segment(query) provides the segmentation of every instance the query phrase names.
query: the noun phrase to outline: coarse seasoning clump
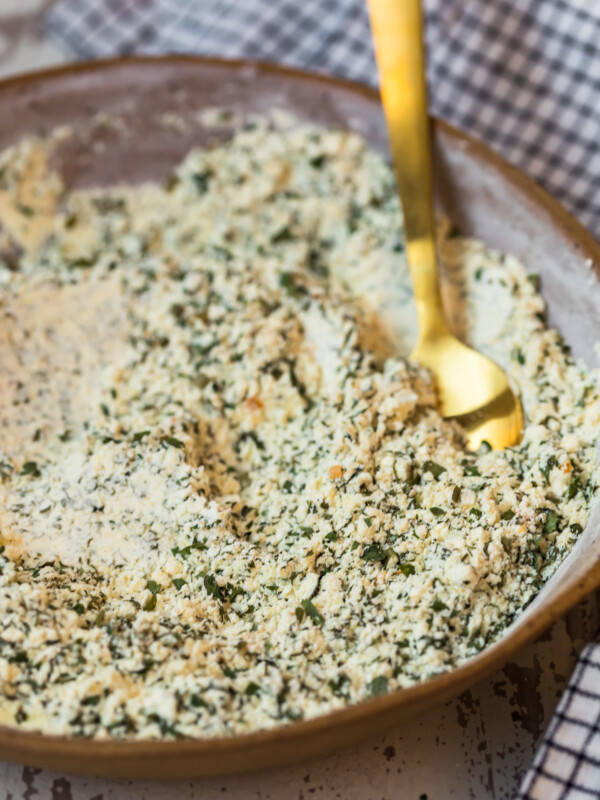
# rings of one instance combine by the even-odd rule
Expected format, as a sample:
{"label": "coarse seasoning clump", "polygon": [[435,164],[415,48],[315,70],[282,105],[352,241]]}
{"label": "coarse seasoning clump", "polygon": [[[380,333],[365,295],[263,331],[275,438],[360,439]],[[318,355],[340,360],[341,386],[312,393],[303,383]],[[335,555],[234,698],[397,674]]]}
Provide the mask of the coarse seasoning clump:
{"label": "coarse seasoning clump", "polygon": [[502,452],[468,452],[459,427],[440,418],[431,374],[404,359],[412,317],[400,217],[391,170],[356,135],[298,127],[276,131],[260,121],[209,151],[192,153],[166,184],[68,193],[47,167],[45,146],[26,140],[1,157],[0,436],[0,721],[27,729],[104,738],[208,736],[246,732],[308,717],[424,680],[462,663],[499,637],[554,571],[585,526],[599,481],[594,447],[600,413],[597,377],[573,361],[557,333],[546,328],[538,288],[517,262],[446,230],[441,243],[454,322],[465,337],[503,364],[522,393],[527,422],[522,444]]}

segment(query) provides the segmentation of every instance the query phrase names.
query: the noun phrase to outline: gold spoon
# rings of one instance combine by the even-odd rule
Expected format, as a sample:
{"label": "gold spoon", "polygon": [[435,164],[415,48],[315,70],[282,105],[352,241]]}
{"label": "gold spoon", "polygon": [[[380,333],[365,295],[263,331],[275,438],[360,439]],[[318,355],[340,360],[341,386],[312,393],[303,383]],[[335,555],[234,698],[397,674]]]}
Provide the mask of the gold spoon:
{"label": "gold spoon", "polygon": [[432,175],[421,0],[367,0],[380,77],[380,88],[397,182],[403,206],[407,257],[413,283],[419,326],[419,339],[410,357],[430,368],[436,377],[443,416],[456,419],[466,430],[469,446],[474,450],[485,440],[494,448],[503,448],[519,442],[523,425],[521,405],[502,369],[492,361],[463,344],[450,331],[446,321],[439,287],[432,193]]}

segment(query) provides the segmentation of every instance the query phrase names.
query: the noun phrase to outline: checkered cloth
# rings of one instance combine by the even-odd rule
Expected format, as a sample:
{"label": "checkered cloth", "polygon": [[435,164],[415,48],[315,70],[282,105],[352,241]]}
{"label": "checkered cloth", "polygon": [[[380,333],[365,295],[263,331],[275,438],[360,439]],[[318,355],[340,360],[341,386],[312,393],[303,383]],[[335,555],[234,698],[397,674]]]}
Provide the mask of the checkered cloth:
{"label": "checkered cloth", "polygon": [[[596,0],[425,0],[432,112],[476,136],[544,185],[600,239],[600,2]],[[48,29],[80,58],[95,58],[135,52],[151,53],[180,52],[271,60],[374,84],[376,73],[364,0],[140,0],[60,0],[47,15]]]}
{"label": "checkered cloth", "polygon": [[556,710],[533,763],[523,782],[517,800],[592,800],[600,797],[600,644],[587,645],[581,654],[576,668]]}
{"label": "checkered cloth", "polygon": [[[432,112],[483,140],[548,188],[600,239],[600,2],[596,0],[424,0],[427,14],[428,67]],[[113,0],[58,0],[46,18],[50,32],[82,59],[120,54],[178,52],[270,60],[374,84],[377,78],[364,0]],[[579,800],[600,797],[600,645],[591,645],[585,650],[519,794],[520,800]]]}

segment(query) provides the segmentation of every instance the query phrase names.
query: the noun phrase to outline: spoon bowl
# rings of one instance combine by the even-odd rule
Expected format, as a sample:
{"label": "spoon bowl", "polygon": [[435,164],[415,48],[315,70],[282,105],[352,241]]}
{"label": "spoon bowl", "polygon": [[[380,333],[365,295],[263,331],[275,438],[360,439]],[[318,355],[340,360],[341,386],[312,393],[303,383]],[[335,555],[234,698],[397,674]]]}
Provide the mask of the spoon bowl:
{"label": "spoon bowl", "polygon": [[523,425],[521,403],[511,387],[505,373],[496,363],[465,345],[448,331],[437,336],[420,339],[410,358],[423,364],[435,374],[442,413],[444,417],[455,419],[465,430],[470,448],[475,451],[484,441],[496,448],[505,448],[519,442]]}

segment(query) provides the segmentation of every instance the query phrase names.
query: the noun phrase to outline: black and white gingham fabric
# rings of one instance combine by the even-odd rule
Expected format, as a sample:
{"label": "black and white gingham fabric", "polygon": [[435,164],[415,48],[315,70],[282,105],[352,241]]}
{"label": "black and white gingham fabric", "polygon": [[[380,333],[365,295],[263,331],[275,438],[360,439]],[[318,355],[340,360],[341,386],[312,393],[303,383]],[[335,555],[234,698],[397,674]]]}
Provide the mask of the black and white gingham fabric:
{"label": "black and white gingham fabric", "polygon": [[[542,183],[600,239],[600,0],[425,0],[432,112],[474,135]],[[364,0],[139,0],[58,0],[47,16],[48,29],[82,59],[129,53],[191,52],[231,57],[261,58],[375,84],[376,73]]]}
{"label": "black and white gingham fabric", "polygon": [[587,645],[582,653],[568,686],[562,697],[531,768],[525,777],[518,796],[518,800],[592,800],[600,797],[600,644]]}
{"label": "black and white gingham fabric", "polygon": [[[600,239],[600,0],[424,0],[427,14],[428,67],[432,112],[483,140],[538,181],[559,198]],[[57,0],[47,16],[48,29],[80,58],[106,57],[120,54],[178,52],[269,60],[374,84],[377,79],[364,0],[117,0]],[[587,646],[519,793],[519,800],[587,800],[600,797],[600,645]]]}

